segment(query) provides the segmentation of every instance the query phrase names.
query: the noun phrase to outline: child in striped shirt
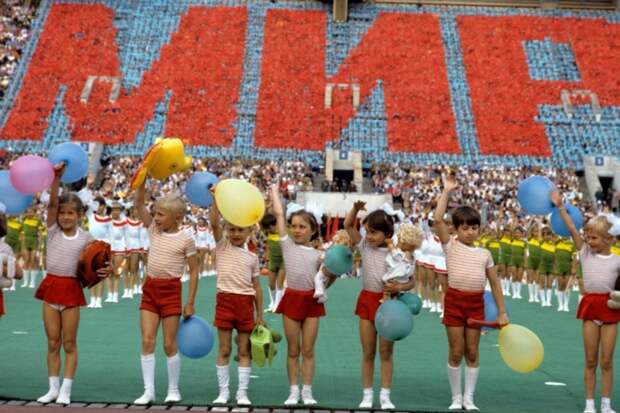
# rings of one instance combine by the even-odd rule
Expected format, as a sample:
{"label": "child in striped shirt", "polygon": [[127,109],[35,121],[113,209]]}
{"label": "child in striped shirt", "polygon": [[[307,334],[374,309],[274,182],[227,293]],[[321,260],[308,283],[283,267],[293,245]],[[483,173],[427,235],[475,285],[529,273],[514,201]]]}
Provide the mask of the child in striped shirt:
{"label": "child in striped shirt", "polygon": [[[155,342],[160,321],[163,329],[164,351],[167,357],[168,381],[168,392],[164,403],[175,403],[181,401],[181,395],[179,390],[180,364],[180,357],[177,351],[176,338],[180,316],[189,317],[194,314],[194,304],[198,281],[198,267],[195,243],[192,236],[180,228],[186,209],[185,203],[179,195],[170,194],[156,199],[153,217],[145,206],[145,191],[144,183],[136,190],[134,206],[142,223],[148,228],[149,240],[149,247],[146,273],[140,310],[140,319],[142,338],[141,364],[145,390],[144,394],[133,402],[137,405],[146,405],[155,401]],[[180,279],[183,273],[186,261],[190,269],[189,292],[186,305],[182,308],[182,287]]]}
{"label": "child in striped shirt", "polygon": [[239,357],[238,378],[238,389],[236,395],[237,405],[251,405],[247,394],[251,370],[250,347],[250,335],[256,323],[263,325],[262,292],[260,281],[259,263],[257,255],[247,249],[246,244],[252,232],[253,227],[241,227],[225,222],[225,237],[220,222],[220,216],[217,206],[214,202],[210,210],[210,219],[216,244],[215,253],[215,263],[217,274],[215,320],[214,324],[218,330],[218,339],[219,347],[216,366],[219,394],[213,404],[227,404],[229,397],[229,363],[233,329],[237,330],[237,353]]}
{"label": "child in striped shirt", "polygon": [[600,215],[593,218],[584,226],[585,239],[579,234],[566,210],[560,194],[556,191],[551,194],[551,201],[558,208],[561,218],[568,229],[578,252],[582,268],[585,294],[579,305],[576,317],[583,320],[582,329],[585,354],[584,380],[585,394],[585,406],[584,413],[596,413],[594,395],[596,383],[596,369],[600,362],[601,370],[601,413],[616,413],[611,407],[611,392],[613,385],[613,368],[614,352],[617,336],[617,324],[620,320],[620,310],[614,310],[608,306],[609,295],[614,289],[617,278],[620,277],[620,256],[611,254],[611,246],[614,236],[620,235],[620,227],[613,225],[617,218]]}
{"label": "child in striped shirt", "polygon": [[[458,185],[454,177],[450,176],[444,179],[444,188],[438,200],[434,215],[437,232],[446,253],[448,273],[448,288],[446,293],[443,323],[446,327],[449,346],[449,358],[447,368],[452,397],[452,402],[448,409],[474,411],[480,410],[474,405],[474,393],[479,372],[479,350],[480,328],[472,325],[468,325],[468,320],[484,320],[484,288],[488,279],[498,310],[497,321],[501,327],[508,324],[501,286],[498,280],[496,269],[490,251],[472,245],[479,235],[481,215],[471,207],[461,206],[452,213],[452,219],[458,237],[451,239],[444,218],[450,194]],[[464,392],[461,392],[461,363],[464,356],[466,361]]]}

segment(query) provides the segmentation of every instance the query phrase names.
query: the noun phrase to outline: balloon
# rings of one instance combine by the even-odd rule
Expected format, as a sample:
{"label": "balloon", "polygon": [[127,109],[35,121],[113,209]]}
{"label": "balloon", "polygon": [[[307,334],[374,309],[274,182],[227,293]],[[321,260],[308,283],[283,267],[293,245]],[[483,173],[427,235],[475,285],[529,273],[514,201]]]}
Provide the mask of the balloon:
{"label": "balloon", "polygon": [[420,311],[422,306],[422,302],[420,298],[417,294],[411,293],[403,293],[399,295],[399,300],[407,305],[408,308],[412,315],[417,315]]}
{"label": "balloon", "polygon": [[[484,321],[491,322],[496,321],[499,313],[495,300],[491,291],[484,291],[484,315],[485,313]],[[504,299],[504,305],[506,310],[507,316],[509,313],[509,307],[508,302]],[[483,330],[490,330],[493,328],[487,327],[482,327]]]}
{"label": "balloon", "polygon": [[192,203],[201,207],[209,207],[212,202],[212,196],[210,190],[211,186],[218,182],[217,176],[207,172],[196,172],[192,176],[185,187],[185,191],[186,195]]}
{"label": "balloon", "polygon": [[538,175],[534,175],[524,180],[519,184],[517,197],[520,205],[528,214],[535,215],[546,215],[552,212],[553,205],[550,199],[550,194],[554,187],[553,183],[548,178]]}
{"label": "balloon", "polygon": [[66,183],[72,183],[83,179],[87,174],[89,161],[87,152],[78,144],[70,142],[66,142],[55,146],[48,154],[48,160],[54,164],[57,164],[61,162],[65,162],[65,169],[61,178],[61,182]]}
{"label": "balloon", "polygon": [[[569,237],[570,233],[564,222],[561,217],[558,209],[554,208],[550,218],[550,222],[553,232],[560,236]],[[570,217],[576,229],[579,230],[583,225],[583,218],[578,208],[572,205],[567,203],[565,206],[566,210]]]}
{"label": "balloon", "polygon": [[5,170],[0,172],[0,201],[6,208],[6,213],[10,215],[19,214],[27,209],[31,204],[33,200],[33,195],[26,195],[19,192],[13,187],[10,181],[10,172]]}
{"label": "balloon", "polygon": [[381,304],[377,311],[375,318],[375,327],[379,335],[390,341],[397,341],[406,337],[413,330],[413,318],[407,305],[399,300],[388,300]]}
{"label": "balloon", "polygon": [[46,159],[37,155],[26,155],[17,159],[11,166],[9,175],[12,186],[19,192],[23,194],[31,195],[44,190],[50,187],[54,179],[54,172],[53,165]]}
{"label": "balloon", "polygon": [[352,252],[344,245],[336,244],[329,247],[326,252],[324,263],[327,269],[330,273],[338,276],[350,272],[352,268],[353,256]]}
{"label": "balloon", "polygon": [[142,161],[131,180],[130,188],[133,190],[142,184],[146,178],[148,173],[155,179],[162,180],[177,172],[182,172],[192,166],[192,157],[184,155],[184,148],[183,141],[178,138],[157,138],[154,145],[149,148]]}
{"label": "balloon", "polygon": [[265,205],[263,197],[261,193],[257,188],[246,181],[235,179],[226,179],[217,184],[215,191],[215,198],[219,211],[224,219],[234,225],[241,227],[249,227],[259,222],[263,216],[265,211]]}
{"label": "balloon", "polygon": [[505,363],[512,369],[518,372],[525,373],[531,372],[539,367],[543,361],[544,357],[544,348],[543,344],[536,334],[521,325],[510,324],[500,330],[498,341],[501,356]]}
{"label": "balloon", "polygon": [[205,357],[211,350],[214,343],[214,336],[213,329],[208,322],[198,316],[192,316],[182,320],[179,326],[176,338],[178,348],[181,353],[187,357],[195,359]]}

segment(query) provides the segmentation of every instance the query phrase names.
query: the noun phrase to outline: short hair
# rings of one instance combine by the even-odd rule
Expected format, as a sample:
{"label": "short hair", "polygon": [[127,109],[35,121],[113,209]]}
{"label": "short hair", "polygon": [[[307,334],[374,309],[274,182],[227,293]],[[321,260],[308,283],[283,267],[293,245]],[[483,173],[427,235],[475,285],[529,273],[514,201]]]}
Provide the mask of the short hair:
{"label": "short hair", "polygon": [[610,236],[609,231],[612,226],[604,215],[597,215],[588,221],[585,226],[584,231],[590,231],[595,232],[600,235],[606,236]]}
{"label": "short hair", "polygon": [[311,241],[318,239],[319,235],[319,226],[317,221],[314,215],[307,211],[303,209],[294,212],[290,215],[289,220],[289,224],[291,224],[294,217],[298,216],[305,220],[309,225],[312,231]]}
{"label": "short hair", "polygon": [[548,226],[544,226],[541,230],[541,235],[543,236],[552,235],[552,231],[551,230]]}
{"label": "short hair", "polygon": [[85,207],[81,199],[73,192],[68,191],[63,193],[59,198],[58,205],[67,204],[73,204],[75,209],[79,214],[83,214],[85,211]]}
{"label": "short hair", "polygon": [[268,228],[275,226],[277,222],[277,219],[275,215],[271,213],[266,213],[263,217],[260,222],[260,225],[263,230],[265,230]]}
{"label": "short hair", "polygon": [[473,208],[469,206],[461,206],[456,209],[452,214],[452,218],[453,224],[456,229],[463,225],[474,226],[480,226],[481,222],[481,218],[479,212]]}
{"label": "short hair", "polygon": [[368,214],[363,220],[361,224],[364,224],[375,231],[378,231],[384,233],[386,237],[391,238],[394,233],[394,221],[392,217],[383,210],[376,210]]}
{"label": "short hair", "polygon": [[332,240],[333,244],[345,245],[346,246],[350,249],[354,249],[354,244],[351,238],[346,230],[339,230],[333,235]]}
{"label": "short hair", "polygon": [[418,227],[410,223],[404,223],[399,226],[397,231],[397,235],[398,241],[414,246],[414,250],[415,249],[419,248],[422,243],[424,238],[424,234],[422,230]]}
{"label": "short hair", "polygon": [[168,211],[177,216],[183,216],[186,211],[186,203],[180,195],[176,194],[170,194],[157,198],[155,201],[155,206]]}

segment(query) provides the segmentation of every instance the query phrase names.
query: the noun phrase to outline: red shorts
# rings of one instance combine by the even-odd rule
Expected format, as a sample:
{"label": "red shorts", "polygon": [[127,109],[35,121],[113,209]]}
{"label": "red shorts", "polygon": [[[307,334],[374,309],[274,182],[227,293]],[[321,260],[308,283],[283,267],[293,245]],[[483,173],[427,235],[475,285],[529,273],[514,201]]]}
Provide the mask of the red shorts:
{"label": "red shorts", "polygon": [[298,321],[313,317],[321,317],[326,314],[324,304],[318,302],[316,298],[313,298],[314,290],[305,291],[286,288],[283,296],[276,310],[276,313],[280,313],[291,319]]}
{"label": "red shorts", "polygon": [[251,332],[255,326],[254,313],[254,305],[255,297],[252,295],[245,295],[222,292],[216,293],[216,304],[214,325],[219,328],[226,329],[235,329],[241,332]]}
{"label": "red shorts", "polygon": [[0,317],[1,317],[5,314],[4,309],[4,302],[2,290],[0,288]]}
{"label": "red shorts", "polygon": [[[448,288],[445,295],[444,304],[444,314],[442,322],[445,326],[462,327],[467,327],[467,320],[470,318],[476,320],[485,320],[484,305],[484,292],[465,292],[452,288]],[[472,329],[477,327],[468,327]]]}
{"label": "red shorts", "polygon": [[359,318],[366,320],[373,321],[374,323],[376,313],[380,305],[380,301],[383,297],[383,292],[373,292],[366,290],[361,290],[360,294],[359,294],[355,310],[355,314],[359,316]]}
{"label": "red shorts", "polygon": [[610,309],[607,304],[609,297],[609,293],[604,293],[600,294],[587,294],[582,298],[577,311],[577,319],[596,321],[597,320],[604,323],[616,323],[620,322],[620,310]]}
{"label": "red shorts", "polygon": [[182,286],[179,278],[170,279],[156,278],[148,276],[143,288],[142,301],[141,299],[140,310],[148,311],[157,314],[162,318],[173,316],[180,316],[182,313]]}
{"label": "red shorts", "polygon": [[85,298],[80,282],[76,277],[60,276],[48,273],[39,286],[35,293],[36,298],[48,303],[60,305],[70,308],[80,306],[84,306],[87,304]]}

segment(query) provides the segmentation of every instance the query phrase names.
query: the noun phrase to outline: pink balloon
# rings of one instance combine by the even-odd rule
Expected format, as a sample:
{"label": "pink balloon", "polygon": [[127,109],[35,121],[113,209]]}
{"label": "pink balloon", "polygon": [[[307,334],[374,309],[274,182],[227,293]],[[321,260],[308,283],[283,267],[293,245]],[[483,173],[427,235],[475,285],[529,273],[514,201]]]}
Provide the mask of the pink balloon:
{"label": "pink balloon", "polygon": [[34,194],[42,191],[50,187],[54,179],[54,172],[53,165],[45,158],[35,155],[26,155],[17,159],[11,166],[9,177],[11,183],[16,190],[24,194]]}

